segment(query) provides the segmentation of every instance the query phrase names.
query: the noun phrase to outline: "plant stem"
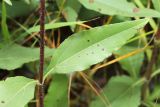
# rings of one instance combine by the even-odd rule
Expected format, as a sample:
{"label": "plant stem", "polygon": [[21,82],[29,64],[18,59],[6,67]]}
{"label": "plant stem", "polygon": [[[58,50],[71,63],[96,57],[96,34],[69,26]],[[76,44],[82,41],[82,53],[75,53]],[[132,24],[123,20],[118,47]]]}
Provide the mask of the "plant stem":
{"label": "plant stem", "polygon": [[39,74],[39,78],[38,93],[38,104],[37,102],[38,107],[44,107],[44,96],[43,81],[43,76],[44,62],[44,42],[45,28],[45,0],[40,0],[40,59]]}
{"label": "plant stem", "polygon": [[144,84],[142,88],[142,100],[145,101],[146,100],[148,88],[151,77],[152,72],[154,64],[155,64],[158,56],[158,48],[156,44],[155,43],[153,50],[152,49],[152,54],[150,62],[148,63],[146,72],[145,72],[144,76],[146,79],[147,80]]}

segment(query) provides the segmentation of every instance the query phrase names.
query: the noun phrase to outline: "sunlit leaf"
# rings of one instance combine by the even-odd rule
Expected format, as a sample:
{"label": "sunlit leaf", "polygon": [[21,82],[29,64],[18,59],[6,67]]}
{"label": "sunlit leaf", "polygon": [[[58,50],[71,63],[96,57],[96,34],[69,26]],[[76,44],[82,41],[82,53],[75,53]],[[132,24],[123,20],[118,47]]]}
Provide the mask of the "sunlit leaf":
{"label": "sunlit leaf", "polygon": [[118,15],[130,17],[137,17],[135,16],[144,17],[160,17],[160,13],[159,12],[152,9],[144,8],[146,9],[138,8],[132,3],[126,1],[128,0],[80,0],[78,1],[88,9],[96,11],[103,14],[110,15]]}
{"label": "sunlit leaf", "polygon": [[127,22],[103,26],[94,28],[73,34],[72,36],[65,40],[55,52],[55,53],[47,70],[45,71],[49,72],[45,75],[47,75],[50,73],[70,73],[76,71],[81,71],[85,69],[86,69],[92,65],[102,61],[111,55],[113,51],[117,50],[122,46],[131,38],[137,33],[137,29],[142,28],[148,21],[148,19],[140,19],[142,20],[133,21],[129,21]]}

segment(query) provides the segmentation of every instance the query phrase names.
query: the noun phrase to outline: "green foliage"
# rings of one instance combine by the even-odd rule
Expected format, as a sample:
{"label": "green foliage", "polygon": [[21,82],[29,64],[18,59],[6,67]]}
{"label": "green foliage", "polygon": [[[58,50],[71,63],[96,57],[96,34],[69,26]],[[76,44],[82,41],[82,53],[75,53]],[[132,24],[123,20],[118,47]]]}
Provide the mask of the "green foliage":
{"label": "green foliage", "polygon": [[[25,2],[29,0],[13,0],[12,0],[12,6],[8,5],[6,5],[6,9],[8,14],[6,15],[9,17],[15,17],[22,16],[26,15],[38,7],[38,5],[39,1],[37,0],[30,0],[28,1],[30,2]],[[4,0],[6,1],[11,1],[9,0]],[[1,3],[0,2],[0,7],[1,7]],[[1,11],[1,10],[0,8],[0,13]],[[8,3],[10,2],[6,2]]]}
{"label": "green foliage", "polygon": [[[78,16],[78,12],[79,12],[81,6],[78,1],[79,0],[66,0],[68,1],[64,0],[56,0],[56,2],[59,8],[60,12],[62,12],[62,13],[64,17],[68,22],[72,22],[77,20]],[[72,25],[71,27],[73,31],[75,27],[75,26],[76,25]]]}
{"label": "green foliage", "polygon": [[[44,101],[45,107],[129,107],[159,107],[160,93],[159,77],[160,71],[160,59],[158,42],[160,38],[159,36],[160,32],[159,28],[160,8],[160,0],[46,0],[45,35],[45,58],[43,83],[41,84],[36,80],[41,76],[38,73],[38,69],[40,61],[38,61],[40,56],[38,47],[40,46],[39,41],[40,22],[39,13],[39,0],[2,0],[0,3],[0,22],[1,26],[0,31],[0,107],[36,107],[38,94],[38,88],[35,88],[36,84],[41,86],[44,82]],[[150,75],[146,82],[146,71]],[[152,50],[156,48],[158,53],[154,54]],[[91,91],[93,91],[99,96],[93,96]],[[133,56],[129,54],[135,52]],[[138,49],[141,51],[134,51]],[[146,88],[143,87],[147,84]]]}
{"label": "green foliage", "polygon": [[0,107],[24,107],[34,96],[35,84],[36,86],[37,81],[23,77],[12,77],[8,78],[8,79],[4,81],[0,81]]}
{"label": "green foliage", "polygon": [[86,69],[92,65],[102,61],[106,58],[110,56],[112,52],[117,50],[122,46],[131,38],[137,33],[137,29],[142,28],[148,21],[148,19],[141,19],[143,20],[132,21],[116,24],[99,27],[88,30],[73,34],[73,35],[63,42],[59,48],[57,49],[49,66],[47,70],[47,74],[46,75],[50,73],[70,73],[76,71],[81,71],[85,69]]}
{"label": "green foliage", "polygon": [[[10,35],[8,30],[7,21],[6,7],[6,3],[5,5],[4,1],[2,1],[2,20],[1,24],[2,30],[3,38],[5,42],[9,42],[10,40]],[[8,0],[8,2],[9,2],[9,1]]]}
{"label": "green foliage", "polygon": [[[80,21],[82,22],[61,22],[57,23],[59,22],[55,23],[52,22],[48,24],[45,24],[45,28],[46,30],[55,29],[61,27],[63,27],[71,25],[80,24],[84,23],[84,21]],[[37,26],[32,27],[26,31],[28,32],[26,33],[38,32],[40,28],[40,27],[38,24]]]}
{"label": "green foliage", "polygon": [[108,106],[104,105],[104,104],[101,100],[97,98],[96,100],[91,103],[90,107],[138,107],[140,104],[140,97],[141,87],[139,85],[135,85],[136,81],[133,80],[129,77],[125,76],[119,76],[115,77],[111,78],[111,79],[108,84],[103,90],[104,90],[104,93],[108,100]]}
{"label": "green foliage", "polygon": [[160,0],[152,0],[153,4],[155,9],[160,12]]}
{"label": "green foliage", "polygon": [[145,8],[146,9],[138,8],[132,3],[130,3],[125,0],[79,0],[86,8],[99,12],[103,14],[110,15],[118,15],[130,17],[137,17],[135,16],[142,17],[160,17],[160,13],[154,10]]}
{"label": "green foliage", "polygon": [[[0,67],[1,69],[12,70],[20,67],[25,63],[27,63],[38,60],[39,58],[39,49],[37,48],[29,48],[23,47],[19,45],[15,44],[10,45],[5,46],[1,49],[0,50]],[[52,55],[54,51],[53,49],[46,48],[45,51],[45,57],[48,57]]]}
{"label": "green foliage", "polygon": [[[125,59],[121,60],[120,59],[120,63],[123,69],[127,71],[131,76],[131,77],[136,78],[138,78],[140,73],[140,71],[143,61],[144,57],[144,53],[142,52],[140,53]],[[139,49],[133,46],[125,46],[123,47],[119,50],[114,53],[118,56],[121,56],[136,50],[137,49]]]}
{"label": "green foliage", "polygon": [[52,82],[50,84],[50,88],[49,86],[48,92],[45,98],[45,107],[68,107],[68,90],[69,78],[65,75],[54,75],[53,78]]}

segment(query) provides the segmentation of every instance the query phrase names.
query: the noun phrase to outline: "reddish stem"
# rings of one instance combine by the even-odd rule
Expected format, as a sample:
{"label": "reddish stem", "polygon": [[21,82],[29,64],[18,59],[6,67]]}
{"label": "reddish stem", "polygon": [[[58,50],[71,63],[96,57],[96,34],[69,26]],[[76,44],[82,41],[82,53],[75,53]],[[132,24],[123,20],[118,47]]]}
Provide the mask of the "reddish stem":
{"label": "reddish stem", "polygon": [[44,42],[45,28],[45,0],[40,0],[40,59],[39,74],[39,78],[38,93],[38,107],[44,107],[44,96],[43,81],[43,76],[44,62]]}

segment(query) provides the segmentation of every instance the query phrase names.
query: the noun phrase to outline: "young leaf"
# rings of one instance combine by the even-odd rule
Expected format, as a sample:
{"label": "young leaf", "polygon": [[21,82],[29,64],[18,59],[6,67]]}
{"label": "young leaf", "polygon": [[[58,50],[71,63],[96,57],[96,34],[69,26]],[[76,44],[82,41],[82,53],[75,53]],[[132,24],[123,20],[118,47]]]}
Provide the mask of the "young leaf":
{"label": "young leaf", "polygon": [[4,0],[7,4],[12,5],[12,2],[9,0]]}
{"label": "young leaf", "polygon": [[102,61],[106,58],[111,55],[113,51],[117,50],[122,46],[131,38],[136,34],[137,30],[138,29],[144,27],[144,26],[148,21],[148,19],[140,19],[142,20],[130,21],[124,22],[122,23],[107,25],[90,29],[91,30],[87,30],[77,33],[73,34],[72,36],[65,40],[55,52],[55,53],[47,70],[47,74],[44,76],[46,76],[50,73],[70,73],[76,71],[81,71],[91,66],[92,65]]}
{"label": "young leaf", "polygon": [[0,107],[24,107],[34,96],[35,84],[36,86],[37,81],[23,77],[11,77],[4,81],[0,81]]}
{"label": "young leaf", "polygon": [[54,76],[49,88],[48,93],[45,98],[45,107],[68,107],[68,90],[69,78],[65,75],[60,74],[62,75],[57,74],[59,75],[54,75]]}
{"label": "young leaf", "polygon": [[[119,61],[123,69],[127,71],[132,77],[132,78],[136,78],[136,79],[138,78],[140,73],[140,69],[142,65],[144,58],[144,53],[142,52],[133,56],[131,56],[129,57]],[[133,51],[137,49],[139,49],[133,46],[125,46],[123,47],[119,50],[115,52],[116,55],[121,56]]]}
{"label": "young leaf", "polygon": [[160,13],[159,12],[152,9],[148,9],[146,8],[144,9],[138,8],[132,3],[127,2],[127,0],[79,0],[80,3],[88,9],[93,10],[100,13],[108,15],[118,15],[130,17],[137,17],[135,16],[142,17],[160,17]]}
{"label": "young leaf", "polygon": [[[115,77],[111,78],[111,79],[108,84],[104,89],[104,93],[107,98],[109,103],[111,104],[107,106],[107,107],[138,107],[140,104],[140,100],[141,100],[140,96],[141,88],[139,85],[135,86],[134,87],[135,80],[134,82],[131,78],[124,76],[120,77]],[[96,100],[91,103],[90,107],[106,107],[106,106],[105,106],[101,100],[97,98]]]}
{"label": "young leaf", "polygon": [[[19,45],[15,44],[11,44],[13,45],[4,46],[1,50],[0,48],[0,68],[3,69],[12,70],[17,68],[21,66],[25,63],[26,63],[38,60],[39,58],[39,48],[29,48],[23,47]],[[54,49],[52,49],[46,48],[45,51],[45,57],[48,57],[52,55],[54,51]]]}

